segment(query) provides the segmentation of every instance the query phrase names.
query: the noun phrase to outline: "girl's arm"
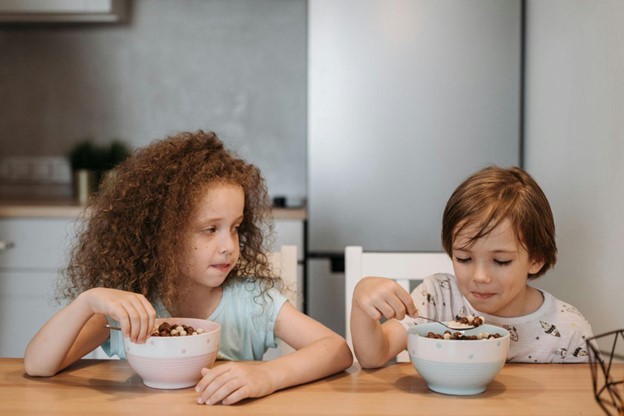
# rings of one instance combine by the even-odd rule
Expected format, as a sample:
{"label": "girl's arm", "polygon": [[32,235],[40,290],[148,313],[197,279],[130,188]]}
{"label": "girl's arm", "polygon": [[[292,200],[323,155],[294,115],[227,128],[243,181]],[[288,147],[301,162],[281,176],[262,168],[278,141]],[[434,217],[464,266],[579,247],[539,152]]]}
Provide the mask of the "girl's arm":
{"label": "girl's arm", "polygon": [[24,357],[25,371],[32,376],[52,376],[93,350],[109,337],[109,329],[105,327],[107,322],[105,316],[111,316],[119,322],[123,333],[131,338],[135,342],[144,342],[151,332],[155,321],[155,310],[142,295],[113,289],[95,288],[83,292],[72,302],[56,314],[40,329],[27,346]]}
{"label": "girl's arm", "polygon": [[281,309],[276,320],[275,335],[297,351],[271,361],[261,362],[232,362],[202,370],[203,378],[195,388],[201,395],[198,399],[198,403],[214,404],[220,402],[224,404],[231,404],[248,397],[262,397],[284,388],[319,379],[344,370],[352,364],[353,356],[344,339],[320,323],[295,309],[290,303],[286,302]]}
{"label": "girl's arm", "polygon": [[[392,318],[403,319],[406,315],[415,316],[417,310],[411,297],[396,281],[390,279],[375,277],[368,277],[361,280],[354,289],[350,323],[352,340],[355,354],[362,368],[376,368],[382,366],[406,348],[407,340],[406,332],[402,325]],[[388,320],[382,324],[380,322],[382,316]]]}
{"label": "girl's arm", "polygon": [[277,390],[315,380],[340,372],[351,366],[353,362],[353,355],[346,342],[343,338],[322,324],[299,311],[287,301],[281,309],[276,321],[275,335],[295,349],[292,353],[266,363],[275,365],[272,371],[273,379]]}

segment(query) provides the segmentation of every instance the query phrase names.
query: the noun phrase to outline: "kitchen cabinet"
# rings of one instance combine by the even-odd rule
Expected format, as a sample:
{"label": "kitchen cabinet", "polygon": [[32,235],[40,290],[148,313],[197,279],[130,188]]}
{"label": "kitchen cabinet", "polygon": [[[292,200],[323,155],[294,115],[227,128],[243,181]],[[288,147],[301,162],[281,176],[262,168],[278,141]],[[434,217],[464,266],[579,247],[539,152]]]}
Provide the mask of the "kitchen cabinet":
{"label": "kitchen cabinet", "polygon": [[25,23],[113,23],[122,21],[126,18],[127,0],[75,0],[53,1],[29,0],[0,0],[0,22]]}
{"label": "kitchen cabinet", "polygon": [[0,357],[22,357],[28,341],[49,318],[63,306],[55,300],[55,291],[59,270],[64,266],[71,234],[74,228],[74,220],[67,218],[42,219],[0,218],[0,240],[6,243],[5,248],[0,251],[0,323],[4,336],[0,337]]}

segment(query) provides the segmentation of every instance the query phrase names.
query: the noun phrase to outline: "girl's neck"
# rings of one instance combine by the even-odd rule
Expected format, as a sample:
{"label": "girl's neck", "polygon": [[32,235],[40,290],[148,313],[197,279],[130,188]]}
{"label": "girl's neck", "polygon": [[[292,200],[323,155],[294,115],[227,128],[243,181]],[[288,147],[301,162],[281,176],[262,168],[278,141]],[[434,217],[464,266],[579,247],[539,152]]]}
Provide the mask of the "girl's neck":
{"label": "girl's neck", "polygon": [[222,286],[214,288],[208,288],[204,286],[194,286],[186,288],[181,292],[184,295],[175,304],[167,307],[172,316],[179,317],[206,319],[215,311],[221,301],[222,293]]}

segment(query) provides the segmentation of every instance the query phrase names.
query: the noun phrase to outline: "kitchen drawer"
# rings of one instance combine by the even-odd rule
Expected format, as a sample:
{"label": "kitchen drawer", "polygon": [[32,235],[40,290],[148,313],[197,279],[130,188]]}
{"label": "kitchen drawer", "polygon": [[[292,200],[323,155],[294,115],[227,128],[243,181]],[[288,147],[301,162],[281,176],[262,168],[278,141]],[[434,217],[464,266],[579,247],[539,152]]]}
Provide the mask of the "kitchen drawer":
{"label": "kitchen drawer", "polygon": [[23,357],[26,346],[34,335],[62,306],[55,301],[57,274],[53,272],[45,272],[33,271],[25,272],[0,270],[0,326],[4,335],[0,339],[0,357]]}
{"label": "kitchen drawer", "polygon": [[1,218],[0,223],[0,241],[12,246],[0,251],[0,269],[36,269],[57,270],[65,265],[70,244],[72,240],[75,227],[75,219],[61,218],[50,219],[46,218]]}

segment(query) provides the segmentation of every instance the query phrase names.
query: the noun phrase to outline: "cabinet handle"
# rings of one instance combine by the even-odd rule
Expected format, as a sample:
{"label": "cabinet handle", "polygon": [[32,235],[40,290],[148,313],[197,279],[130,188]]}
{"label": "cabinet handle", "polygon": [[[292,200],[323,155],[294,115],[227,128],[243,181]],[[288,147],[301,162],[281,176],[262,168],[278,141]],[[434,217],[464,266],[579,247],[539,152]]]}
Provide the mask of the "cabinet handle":
{"label": "cabinet handle", "polygon": [[0,251],[4,251],[14,247],[15,244],[11,241],[8,241],[0,240]]}

